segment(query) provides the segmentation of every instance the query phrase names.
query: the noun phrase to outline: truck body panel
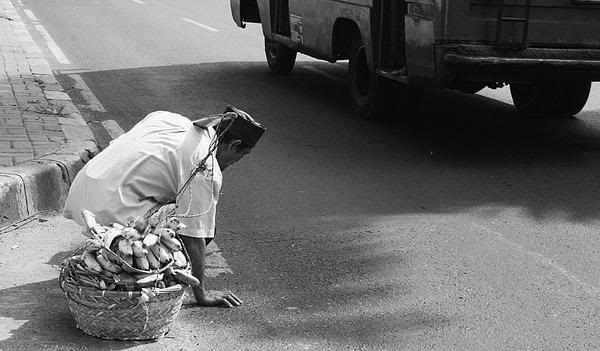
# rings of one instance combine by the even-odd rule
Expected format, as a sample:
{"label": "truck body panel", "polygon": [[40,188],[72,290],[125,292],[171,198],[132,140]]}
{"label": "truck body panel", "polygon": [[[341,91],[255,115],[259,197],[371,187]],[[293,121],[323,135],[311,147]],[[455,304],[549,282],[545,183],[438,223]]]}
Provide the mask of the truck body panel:
{"label": "truck body panel", "polygon": [[[364,49],[365,61],[371,71],[382,77],[411,85],[444,88],[458,88],[468,82],[495,87],[515,83],[531,83],[541,80],[588,81],[600,81],[600,0],[330,0],[230,0],[234,21],[243,28],[245,21],[261,23],[265,38],[307,55],[332,62],[349,58],[352,65],[352,52],[359,37]],[[364,76],[361,81],[370,82]]]}

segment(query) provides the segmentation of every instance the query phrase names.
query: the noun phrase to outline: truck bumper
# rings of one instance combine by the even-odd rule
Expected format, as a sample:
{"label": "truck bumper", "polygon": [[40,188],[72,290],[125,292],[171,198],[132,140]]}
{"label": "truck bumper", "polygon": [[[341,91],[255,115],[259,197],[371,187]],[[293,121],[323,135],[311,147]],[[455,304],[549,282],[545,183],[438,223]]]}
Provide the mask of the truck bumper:
{"label": "truck bumper", "polygon": [[600,81],[600,50],[592,49],[536,48],[528,48],[520,50],[503,51],[497,50],[492,46],[476,45],[443,45],[438,47],[438,57],[443,58],[444,71],[447,79],[454,80],[496,82],[528,82],[541,79],[550,80],[572,80],[579,79],[591,81]]}

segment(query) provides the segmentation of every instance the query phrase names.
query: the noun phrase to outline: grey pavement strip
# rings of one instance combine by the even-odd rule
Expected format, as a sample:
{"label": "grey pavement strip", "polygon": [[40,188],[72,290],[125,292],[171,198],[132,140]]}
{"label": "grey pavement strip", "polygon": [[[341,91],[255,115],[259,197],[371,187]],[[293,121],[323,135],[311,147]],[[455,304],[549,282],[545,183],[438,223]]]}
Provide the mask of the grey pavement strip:
{"label": "grey pavement strip", "polygon": [[77,173],[89,159],[98,153],[99,149],[91,131],[81,114],[54,76],[50,67],[10,0],[0,0],[0,12],[3,16],[0,20],[0,205],[2,209],[0,213],[0,227],[48,210],[61,210],[71,183]]}
{"label": "grey pavement strip", "polygon": [[100,102],[96,97],[91,90],[87,85],[83,79],[80,74],[68,74],[69,77],[75,81],[74,88],[79,90],[82,95],[83,99],[87,102],[87,106],[85,108],[98,112],[107,112]]}
{"label": "grey pavement strip", "polygon": [[101,124],[105,129],[109,135],[113,140],[125,133],[124,131],[115,120],[106,120],[101,122]]}

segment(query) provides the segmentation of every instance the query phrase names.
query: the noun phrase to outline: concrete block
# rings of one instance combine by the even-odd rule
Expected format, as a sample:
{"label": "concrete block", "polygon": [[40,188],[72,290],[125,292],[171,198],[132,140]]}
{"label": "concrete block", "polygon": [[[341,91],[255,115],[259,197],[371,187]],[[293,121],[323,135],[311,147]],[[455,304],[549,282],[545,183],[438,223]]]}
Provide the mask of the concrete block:
{"label": "concrete block", "polygon": [[21,164],[0,169],[0,204],[2,211],[0,218],[0,225],[15,222],[26,217],[42,211],[55,210],[61,210],[64,205],[69,188],[75,176],[84,165],[95,155],[100,151],[94,141],[82,142],[68,143],[63,147],[51,154],[43,156],[38,159]]}

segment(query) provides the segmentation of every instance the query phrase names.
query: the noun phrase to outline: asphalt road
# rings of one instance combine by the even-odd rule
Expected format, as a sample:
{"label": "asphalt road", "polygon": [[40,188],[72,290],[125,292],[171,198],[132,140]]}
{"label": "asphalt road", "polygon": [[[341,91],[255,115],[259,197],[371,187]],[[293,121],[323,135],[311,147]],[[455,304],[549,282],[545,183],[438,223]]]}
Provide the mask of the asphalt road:
{"label": "asphalt road", "polygon": [[[69,62],[58,60],[50,45],[44,46],[48,58],[90,121],[115,120],[126,131],[151,110],[163,109],[181,113],[193,118],[220,111],[228,103],[249,111],[267,127],[267,132],[252,154],[226,172],[218,219],[218,244],[233,274],[222,274],[209,280],[210,288],[232,290],[245,301],[244,307],[233,309],[184,308],[170,337],[151,344],[97,341],[75,333],[64,313],[60,339],[45,336],[46,349],[80,349],[291,350],[588,350],[600,349],[600,245],[597,239],[600,190],[597,177],[600,158],[600,100],[596,85],[586,109],[574,119],[526,119],[516,113],[505,89],[472,95],[448,91],[428,91],[418,113],[390,121],[372,122],[354,118],[346,96],[345,65],[322,63],[302,56],[292,76],[271,76],[264,61],[260,28],[254,25],[242,30],[233,23],[227,1],[105,0],[23,0],[20,10],[29,9],[47,30]],[[88,101],[72,75],[81,77],[105,111]],[[70,224],[53,219],[59,229],[77,231]],[[41,47],[46,41],[33,30]]]}

